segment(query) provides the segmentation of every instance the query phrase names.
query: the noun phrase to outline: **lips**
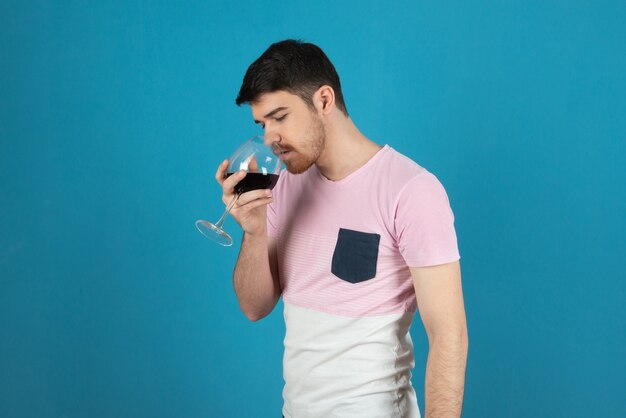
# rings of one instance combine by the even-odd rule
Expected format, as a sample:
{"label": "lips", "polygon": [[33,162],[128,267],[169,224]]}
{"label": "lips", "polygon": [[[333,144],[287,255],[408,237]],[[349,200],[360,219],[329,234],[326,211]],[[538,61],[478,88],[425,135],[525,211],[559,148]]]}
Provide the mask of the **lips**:
{"label": "lips", "polygon": [[292,150],[282,147],[277,143],[276,143],[272,145],[272,150],[276,156],[277,156],[282,160],[283,160],[290,154]]}

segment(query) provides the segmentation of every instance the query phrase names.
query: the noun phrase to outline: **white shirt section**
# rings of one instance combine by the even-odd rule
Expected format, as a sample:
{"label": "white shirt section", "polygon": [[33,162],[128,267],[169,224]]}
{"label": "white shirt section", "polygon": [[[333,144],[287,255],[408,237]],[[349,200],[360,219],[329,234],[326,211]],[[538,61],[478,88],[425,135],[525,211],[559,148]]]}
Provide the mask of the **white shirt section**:
{"label": "white shirt section", "polygon": [[419,418],[420,414],[414,389],[411,384],[411,370],[414,365],[413,346],[409,331],[414,312],[368,317],[344,317],[284,303],[284,316],[286,324],[285,349],[283,362],[285,385],[283,392],[284,404],[283,413],[286,418]]}

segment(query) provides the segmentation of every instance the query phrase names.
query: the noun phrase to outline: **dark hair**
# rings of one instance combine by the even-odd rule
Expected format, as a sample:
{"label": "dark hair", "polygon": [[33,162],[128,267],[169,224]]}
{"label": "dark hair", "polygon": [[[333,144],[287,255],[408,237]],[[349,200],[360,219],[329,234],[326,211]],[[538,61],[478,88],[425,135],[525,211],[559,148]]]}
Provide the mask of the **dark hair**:
{"label": "dark hair", "polygon": [[326,55],[318,46],[298,40],[288,39],[273,44],[255,61],[248,67],[236,101],[237,105],[253,102],[262,94],[283,90],[299,96],[309,107],[313,107],[313,95],[322,85],[329,85],[335,91],[335,104],[344,114],[348,116],[341,89],[339,77],[333,65]]}

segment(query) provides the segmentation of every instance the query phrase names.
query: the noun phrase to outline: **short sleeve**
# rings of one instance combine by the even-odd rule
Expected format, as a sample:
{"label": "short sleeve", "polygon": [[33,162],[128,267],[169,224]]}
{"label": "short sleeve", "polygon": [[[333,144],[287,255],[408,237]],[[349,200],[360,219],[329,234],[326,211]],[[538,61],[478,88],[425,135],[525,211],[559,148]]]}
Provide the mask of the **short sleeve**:
{"label": "short sleeve", "polygon": [[421,267],[437,265],[455,261],[460,259],[454,225],[454,218],[445,189],[439,181],[432,173],[425,171],[410,180],[400,192],[395,209],[394,225],[396,238],[399,249],[405,261],[409,267]]}

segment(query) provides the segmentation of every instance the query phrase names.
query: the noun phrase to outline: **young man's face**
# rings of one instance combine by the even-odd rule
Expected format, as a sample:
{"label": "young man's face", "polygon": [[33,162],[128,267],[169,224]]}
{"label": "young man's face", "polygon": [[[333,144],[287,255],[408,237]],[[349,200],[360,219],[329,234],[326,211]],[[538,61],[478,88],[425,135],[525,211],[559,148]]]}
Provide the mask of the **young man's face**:
{"label": "young man's face", "polygon": [[264,94],[250,104],[255,122],[264,128],[265,143],[272,146],[276,153],[280,155],[289,172],[296,174],[302,173],[316,162],[324,148],[326,138],[323,124],[319,116],[298,96],[284,91],[279,91]]}

